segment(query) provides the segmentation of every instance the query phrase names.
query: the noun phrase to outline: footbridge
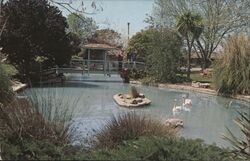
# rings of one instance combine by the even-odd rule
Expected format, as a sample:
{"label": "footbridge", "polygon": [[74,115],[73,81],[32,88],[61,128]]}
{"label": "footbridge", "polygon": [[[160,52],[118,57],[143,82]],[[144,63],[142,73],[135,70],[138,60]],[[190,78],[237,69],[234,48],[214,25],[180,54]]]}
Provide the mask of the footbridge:
{"label": "footbridge", "polygon": [[83,73],[89,75],[94,73],[95,74],[102,74],[106,75],[113,74],[119,74],[119,72],[122,69],[126,68],[132,70],[132,69],[141,70],[145,70],[145,63],[143,62],[133,61],[135,62],[122,61],[118,61],[100,60],[95,60],[73,59],[70,64],[70,68],[75,68],[79,69],[79,68],[83,70]]}
{"label": "footbridge", "polygon": [[60,81],[60,80],[64,79],[65,76],[68,76],[73,77],[77,75],[80,77],[85,78],[90,77],[93,75],[103,75],[103,77],[111,77],[115,75],[119,75],[121,70],[125,68],[131,70],[135,69],[136,70],[145,70],[145,64],[142,62],[137,62],[113,61],[95,60],[73,59],[68,67],[56,68],[52,68],[47,70],[43,70],[40,75],[40,82],[51,80],[51,81],[56,80]]}

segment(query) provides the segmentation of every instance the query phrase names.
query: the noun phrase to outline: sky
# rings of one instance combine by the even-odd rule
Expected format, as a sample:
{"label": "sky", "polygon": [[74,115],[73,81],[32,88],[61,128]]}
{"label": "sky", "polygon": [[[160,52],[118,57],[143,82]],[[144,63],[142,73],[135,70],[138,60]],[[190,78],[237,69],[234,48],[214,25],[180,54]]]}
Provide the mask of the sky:
{"label": "sky", "polygon": [[[128,25],[127,24],[129,21],[130,25],[130,36],[131,36],[142,29],[144,29],[147,25],[148,24],[143,21],[147,18],[146,14],[151,14],[152,9],[154,1],[155,0],[84,0],[84,7],[86,8],[85,12],[93,12],[93,8],[91,6],[92,2],[94,1],[98,9],[103,9],[103,11],[100,11],[95,14],[91,15],[85,14],[85,15],[93,18],[96,22],[100,29],[101,28],[110,28],[115,30],[122,34],[127,36]],[[81,1],[79,0],[72,0],[72,5],[74,8],[81,9]],[[63,12],[64,17],[65,16],[69,14],[69,13],[66,9],[60,8]]]}

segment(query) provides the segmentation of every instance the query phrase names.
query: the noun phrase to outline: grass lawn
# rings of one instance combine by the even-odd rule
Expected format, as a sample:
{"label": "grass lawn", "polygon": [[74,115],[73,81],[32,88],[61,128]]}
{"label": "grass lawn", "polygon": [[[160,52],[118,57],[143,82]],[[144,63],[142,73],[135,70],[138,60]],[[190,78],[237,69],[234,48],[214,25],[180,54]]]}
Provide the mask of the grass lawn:
{"label": "grass lawn", "polygon": [[199,73],[191,73],[190,78],[191,76],[192,81],[195,81],[205,83],[210,83],[211,86],[210,86],[213,90],[215,86],[213,82],[213,78],[212,77],[208,77],[204,76]]}
{"label": "grass lawn", "polygon": [[213,79],[212,77],[208,77],[204,76],[199,73],[191,73],[191,75],[190,76],[193,81],[204,82],[212,83]]}

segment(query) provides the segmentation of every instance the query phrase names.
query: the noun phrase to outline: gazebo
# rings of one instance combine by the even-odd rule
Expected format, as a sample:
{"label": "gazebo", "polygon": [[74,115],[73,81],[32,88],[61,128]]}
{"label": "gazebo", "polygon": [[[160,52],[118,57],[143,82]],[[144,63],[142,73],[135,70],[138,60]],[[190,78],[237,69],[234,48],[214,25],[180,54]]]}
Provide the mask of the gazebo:
{"label": "gazebo", "polygon": [[[87,64],[87,67],[88,75],[90,74],[90,70],[98,71],[103,71],[103,72],[105,76],[110,73],[110,62],[111,62],[109,57],[108,52],[112,50],[117,50],[117,48],[113,46],[107,44],[93,43],[89,43],[84,45],[83,44],[83,49],[85,49],[86,50],[85,55],[83,58],[84,62],[88,63]],[[116,59],[115,61],[117,61]],[[112,62],[114,62],[113,60]]]}

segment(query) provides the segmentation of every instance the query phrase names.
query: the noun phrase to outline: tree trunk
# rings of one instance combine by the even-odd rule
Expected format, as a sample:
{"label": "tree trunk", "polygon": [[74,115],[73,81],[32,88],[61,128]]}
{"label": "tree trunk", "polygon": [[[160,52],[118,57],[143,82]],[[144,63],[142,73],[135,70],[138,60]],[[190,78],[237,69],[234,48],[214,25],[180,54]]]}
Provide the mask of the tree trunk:
{"label": "tree trunk", "polygon": [[207,58],[203,57],[202,62],[202,70],[203,72],[206,68],[206,59]]}
{"label": "tree trunk", "polygon": [[202,66],[202,71],[209,67],[210,63],[210,60],[208,58],[204,57],[203,57],[202,61],[202,65],[201,68]]}
{"label": "tree trunk", "polygon": [[194,41],[194,39],[193,37],[190,43],[189,42],[187,37],[188,54],[187,67],[187,79],[190,80],[191,68],[191,54]]}
{"label": "tree trunk", "polygon": [[188,51],[188,55],[187,66],[187,78],[190,80],[191,66],[191,61],[190,63],[191,59],[191,51],[192,50]]}

